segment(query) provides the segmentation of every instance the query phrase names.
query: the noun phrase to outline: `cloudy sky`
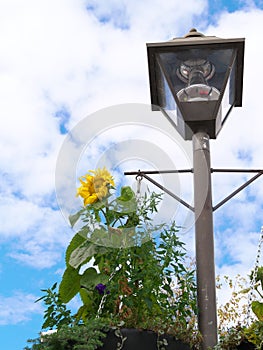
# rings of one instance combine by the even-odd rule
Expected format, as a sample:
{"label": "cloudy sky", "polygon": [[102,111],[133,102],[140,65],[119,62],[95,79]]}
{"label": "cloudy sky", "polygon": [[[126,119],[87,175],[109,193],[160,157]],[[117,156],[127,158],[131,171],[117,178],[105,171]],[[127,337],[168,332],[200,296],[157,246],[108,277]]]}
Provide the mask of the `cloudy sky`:
{"label": "cloudy sky", "polygon": [[[42,322],[42,305],[33,303],[40,295],[40,289],[49,287],[60,278],[64,265],[63,258],[64,250],[73,233],[64,218],[70,210],[70,198],[63,204],[63,185],[67,184],[64,171],[70,173],[68,196],[75,192],[75,176],[97,166],[109,165],[119,183],[135,181],[122,176],[124,170],[136,170],[145,166],[153,169],[185,166],[191,168],[190,144],[181,140],[161,122],[161,126],[145,112],[150,102],[146,50],[146,42],[158,42],[184,35],[193,27],[206,34],[225,38],[246,37],[243,107],[234,109],[216,141],[211,141],[213,168],[263,168],[262,159],[263,150],[261,93],[263,73],[260,68],[263,52],[261,42],[263,14],[263,0],[251,0],[143,0],[0,0],[0,100],[1,116],[0,139],[0,235],[1,249],[0,272],[0,325],[1,343],[4,349],[19,350],[25,346],[27,338],[36,337]],[[222,274],[247,274],[254,264],[261,225],[263,200],[263,180],[260,179],[215,213],[216,272]],[[246,180],[248,175],[213,175],[214,203],[218,202]],[[174,216],[179,225],[190,225],[181,235],[188,245],[189,254],[193,253],[193,237],[189,215],[175,203]],[[158,179],[166,185],[173,184],[182,197],[192,201],[192,187],[186,184],[189,180],[176,178]],[[67,149],[69,138],[76,131],[81,147]],[[145,113],[145,120],[140,123],[138,118]]]}

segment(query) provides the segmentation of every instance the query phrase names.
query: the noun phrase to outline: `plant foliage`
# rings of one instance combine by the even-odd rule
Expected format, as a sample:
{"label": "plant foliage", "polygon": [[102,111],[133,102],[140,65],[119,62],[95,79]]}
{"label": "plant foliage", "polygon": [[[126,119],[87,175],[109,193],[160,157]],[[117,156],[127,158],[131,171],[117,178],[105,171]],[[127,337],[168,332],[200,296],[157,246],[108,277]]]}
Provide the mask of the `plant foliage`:
{"label": "plant foliage", "polygon": [[[116,195],[113,185],[113,179],[105,169],[103,171],[93,172],[81,178],[81,184],[78,193],[86,204],[75,214],[70,217],[71,226],[78,225],[79,229],[69,244],[65,254],[66,264],[58,294],[54,290],[55,285],[50,289],[43,291],[47,294],[39,299],[44,301],[48,307],[44,315],[45,321],[42,328],[58,328],[58,333],[47,338],[53,343],[56,341],[67,346],[62,340],[67,337],[73,341],[67,332],[81,332],[85,339],[88,327],[96,326],[98,319],[107,319],[109,327],[119,327],[147,329],[161,333],[166,332],[175,335],[179,338],[190,343],[195,342],[198,337],[196,326],[196,296],[195,271],[187,258],[184,244],[179,237],[177,225],[173,222],[169,223],[154,224],[153,216],[158,210],[158,206],[161,200],[161,194],[147,193],[138,200],[130,186],[125,186],[120,189],[120,194]],[[71,316],[65,305],[77,296],[81,299],[81,304],[76,314]],[[48,339],[45,343],[48,349],[53,349],[49,343]],[[98,193],[93,192],[97,185]],[[35,350],[39,344],[35,344]],[[98,188],[101,183],[102,189]],[[76,345],[82,346],[81,342]]]}

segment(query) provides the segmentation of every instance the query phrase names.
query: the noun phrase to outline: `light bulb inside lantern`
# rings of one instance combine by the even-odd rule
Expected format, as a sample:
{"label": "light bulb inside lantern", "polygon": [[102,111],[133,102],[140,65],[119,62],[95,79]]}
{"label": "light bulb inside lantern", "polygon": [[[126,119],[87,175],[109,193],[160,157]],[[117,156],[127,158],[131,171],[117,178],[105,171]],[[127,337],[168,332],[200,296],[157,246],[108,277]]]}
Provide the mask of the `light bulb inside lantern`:
{"label": "light bulb inside lantern", "polygon": [[177,75],[183,82],[187,83],[187,87],[180,90],[177,94],[177,96],[180,102],[204,101],[213,100],[218,100],[219,98],[220,92],[214,87],[209,86],[207,82],[209,79],[213,77],[215,70],[214,66],[208,61],[203,59],[196,59],[192,60],[188,60],[182,63],[177,71]]}

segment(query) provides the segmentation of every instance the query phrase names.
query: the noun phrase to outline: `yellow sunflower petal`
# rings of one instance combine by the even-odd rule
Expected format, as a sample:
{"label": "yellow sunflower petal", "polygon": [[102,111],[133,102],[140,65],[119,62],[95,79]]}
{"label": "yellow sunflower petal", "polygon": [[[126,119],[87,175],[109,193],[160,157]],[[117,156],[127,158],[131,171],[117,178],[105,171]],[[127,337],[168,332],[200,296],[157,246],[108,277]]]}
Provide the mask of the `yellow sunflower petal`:
{"label": "yellow sunflower petal", "polygon": [[91,204],[105,197],[109,194],[109,185],[115,186],[115,184],[112,176],[105,167],[102,169],[90,170],[89,173],[79,178],[81,185],[77,190],[77,196],[82,196],[85,205]]}

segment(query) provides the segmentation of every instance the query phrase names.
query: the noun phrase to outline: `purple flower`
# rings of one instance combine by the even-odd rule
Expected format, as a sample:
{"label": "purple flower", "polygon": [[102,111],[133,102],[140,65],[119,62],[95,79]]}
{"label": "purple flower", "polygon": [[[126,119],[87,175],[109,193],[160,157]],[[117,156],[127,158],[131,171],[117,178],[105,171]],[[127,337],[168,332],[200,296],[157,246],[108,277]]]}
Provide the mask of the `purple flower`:
{"label": "purple flower", "polygon": [[95,288],[101,296],[102,295],[105,293],[105,290],[107,295],[108,293],[109,295],[109,291],[107,291],[106,290],[106,285],[105,285],[101,283],[100,283],[96,285]]}

